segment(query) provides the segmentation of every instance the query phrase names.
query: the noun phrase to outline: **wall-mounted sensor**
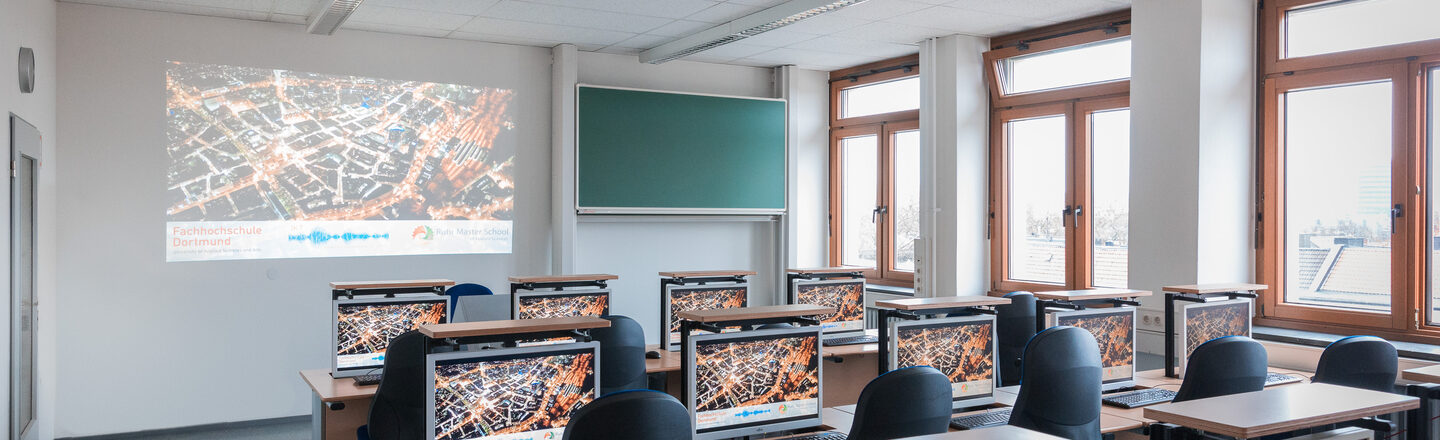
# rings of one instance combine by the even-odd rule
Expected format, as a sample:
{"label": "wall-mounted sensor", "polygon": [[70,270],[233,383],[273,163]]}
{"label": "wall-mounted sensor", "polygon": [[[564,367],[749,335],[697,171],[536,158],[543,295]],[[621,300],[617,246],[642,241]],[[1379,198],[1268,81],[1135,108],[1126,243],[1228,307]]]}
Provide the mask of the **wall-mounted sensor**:
{"label": "wall-mounted sensor", "polygon": [[33,49],[26,47],[21,47],[19,51],[18,68],[19,85],[21,93],[33,93],[35,82],[35,62]]}

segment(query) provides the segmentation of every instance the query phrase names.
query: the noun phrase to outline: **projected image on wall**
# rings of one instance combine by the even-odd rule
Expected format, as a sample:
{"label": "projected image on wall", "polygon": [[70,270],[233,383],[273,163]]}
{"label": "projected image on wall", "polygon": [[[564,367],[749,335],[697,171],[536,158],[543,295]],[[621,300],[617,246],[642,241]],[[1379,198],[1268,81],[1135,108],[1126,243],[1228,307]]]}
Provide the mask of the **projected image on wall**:
{"label": "projected image on wall", "polygon": [[510,253],[514,190],[515,125],[509,113],[513,90],[209,64],[170,62],[167,72],[167,261],[479,253]]}

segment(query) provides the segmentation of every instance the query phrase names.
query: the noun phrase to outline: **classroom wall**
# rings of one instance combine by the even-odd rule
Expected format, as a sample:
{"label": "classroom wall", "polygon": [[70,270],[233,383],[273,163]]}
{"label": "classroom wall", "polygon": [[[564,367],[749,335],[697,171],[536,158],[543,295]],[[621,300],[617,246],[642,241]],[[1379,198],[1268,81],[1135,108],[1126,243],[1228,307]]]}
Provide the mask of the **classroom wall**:
{"label": "classroom wall", "polygon": [[[43,137],[41,165],[38,175],[37,244],[37,309],[38,347],[37,364],[38,390],[37,427],[40,438],[49,438],[54,417],[55,363],[56,259],[56,179],[59,162],[55,160],[57,132],[56,127],[56,3],[52,0],[0,0],[0,61],[0,118],[0,144],[8,150],[10,135],[9,114],[16,114],[39,129]],[[21,94],[18,87],[18,73],[14,63],[21,46],[35,50],[37,83],[33,93]],[[0,404],[5,416],[0,418],[0,432],[9,433],[9,399]],[[10,179],[0,179],[0,192],[8,200]],[[9,301],[0,301],[0,316],[10,316]],[[9,353],[9,338],[0,338],[0,353]],[[9,249],[9,233],[0,234],[0,247]],[[9,381],[0,381],[0,395],[9,395]],[[8,268],[10,261],[8,252],[0,252],[0,263]],[[9,362],[0,364],[0,376],[9,377]],[[2,270],[0,277],[9,286],[9,270]],[[5,224],[9,225],[9,209],[5,208]]]}
{"label": "classroom wall", "polygon": [[[546,272],[549,266],[550,172],[550,53],[549,49],[341,30],[334,36],[308,35],[301,26],[70,4],[59,5],[59,73],[60,181],[58,199],[59,257],[58,340],[56,437],[89,435],[310,414],[310,395],[296,370],[328,367],[329,281],[367,279],[445,278],[483,283],[503,292],[507,275]],[[425,256],[166,263],[162,244],[165,206],[164,76],[166,60],[243,65],[510,88],[517,92],[512,108],[518,135],[515,253],[508,255]]]}

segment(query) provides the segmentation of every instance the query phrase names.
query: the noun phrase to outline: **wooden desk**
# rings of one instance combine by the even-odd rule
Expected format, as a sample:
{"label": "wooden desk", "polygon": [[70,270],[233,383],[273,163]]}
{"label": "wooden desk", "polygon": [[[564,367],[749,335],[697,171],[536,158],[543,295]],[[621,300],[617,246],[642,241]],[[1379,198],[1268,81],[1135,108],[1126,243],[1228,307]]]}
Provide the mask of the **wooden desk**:
{"label": "wooden desk", "polygon": [[1162,292],[1170,292],[1190,294],[1212,294],[1238,292],[1249,292],[1267,290],[1269,286],[1261,284],[1233,283],[1210,283],[1206,284],[1201,284],[1168,286],[1162,287]]}
{"label": "wooden desk", "polygon": [[814,316],[835,313],[836,309],[832,307],[804,304],[757,306],[738,308],[717,309],[682,311],[676,313],[677,317],[686,320],[704,323],[727,322],[776,318]]}
{"label": "wooden desk", "polygon": [[1071,290],[1065,291],[1051,291],[1033,292],[1034,297],[1039,300],[1058,301],[1078,301],[1129,298],[1152,296],[1152,292],[1142,290],[1107,288],[1102,288],[1098,289]]}
{"label": "wooden desk", "polygon": [[1001,425],[993,427],[963,431],[951,431],[946,433],[912,437],[907,437],[900,440],[988,440],[992,439],[999,440],[1063,440],[1063,438],[1009,425]]}
{"label": "wooden desk", "polygon": [[705,271],[673,271],[659,272],[659,276],[667,278],[687,278],[710,277],[747,276],[753,276],[758,273],[754,271],[736,270],[709,270]]}
{"label": "wooden desk", "polygon": [[610,327],[610,321],[595,316],[575,316],[567,317],[533,319],[485,321],[420,325],[418,330],[429,338],[455,338],[544,332],[601,328]]}
{"label": "wooden desk", "polygon": [[806,274],[819,274],[842,273],[858,273],[865,269],[854,267],[823,267],[821,268],[790,268],[786,270],[787,273]]}
{"label": "wooden desk", "polygon": [[618,279],[618,275],[608,274],[576,274],[572,275],[532,276],[512,276],[507,278],[512,284],[541,283],[561,283],[566,282],[589,281],[614,280]]}
{"label": "wooden desk", "polygon": [[1310,383],[1295,386],[1277,387],[1255,392],[1175,403],[1163,404],[1144,408],[1144,416],[1150,419],[1237,438],[1250,438],[1283,433],[1306,428],[1418,408],[1419,400],[1414,397],[1325,384]]}
{"label": "wooden desk", "polygon": [[419,280],[365,281],[337,282],[330,282],[331,290],[352,290],[375,289],[416,288],[433,287],[446,287],[456,285],[454,281],[446,279],[422,279]]}
{"label": "wooden desk", "polygon": [[312,438],[318,440],[353,440],[357,429],[367,423],[369,409],[378,385],[357,386],[351,378],[333,379],[329,369],[300,370],[300,375],[312,391]]}
{"label": "wooden desk", "polygon": [[1403,379],[1417,382],[1434,383],[1440,383],[1440,364],[1435,365],[1404,370],[1401,376]]}
{"label": "wooden desk", "polygon": [[874,302],[876,307],[887,308],[909,311],[950,308],[1007,305],[1012,301],[1008,298],[985,296],[954,296],[947,297],[915,298]]}

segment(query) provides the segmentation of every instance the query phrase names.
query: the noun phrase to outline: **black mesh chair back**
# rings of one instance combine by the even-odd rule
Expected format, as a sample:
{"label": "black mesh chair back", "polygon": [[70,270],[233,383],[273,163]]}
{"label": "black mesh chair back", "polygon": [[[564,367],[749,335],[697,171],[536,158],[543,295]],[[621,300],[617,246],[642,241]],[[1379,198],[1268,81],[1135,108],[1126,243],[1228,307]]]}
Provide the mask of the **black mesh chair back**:
{"label": "black mesh chair back", "polygon": [[605,316],[611,323],[611,327],[592,329],[590,333],[592,339],[600,344],[601,396],[623,390],[648,388],[648,381],[645,363],[645,341],[643,328],[633,319],[620,315]]}
{"label": "black mesh chair back", "polygon": [[851,440],[871,440],[900,438],[947,432],[951,415],[952,397],[950,379],[933,367],[919,366],[890,371],[870,381],[863,389],[858,399],[853,421],[847,438]]}
{"label": "black mesh chair back", "polygon": [[1268,357],[1265,348],[1259,343],[1248,337],[1240,336],[1226,336],[1206,341],[1195,349],[1189,358],[1183,382],[1173,402],[1179,402],[1263,390],[1267,371]]}
{"label": "black mesh chair back", "polygon": [[639,440],[663,440],[690,439],[694,434],[689,413],[686,407],[674,397],[662,392],[647,390],[626,390],[606,395],[580,408],[573,413],[563,436],[563,440],[607,440],[616,439]]}
{"label": "black mesh chair back", "polygon": [[1027,343],[1036,333],[1036,307],[1034,295],[1029,292],[1010,292],[1003,297],[1011,299],[1011,304],[996,306],[997,322],[996,336],[998,340],[999,378],[1002,386],[1012,386],[1020,383],[1020,359]]}
{"label": "black mesh chair back", "polygon": [[1319,360],[1312,382],[1339,385],[1385,392],[1394,392],[1398,368],[1398,355],[1394,346],[1384,339],[1373,336],[1352,336],[1337,340],[1326,347]]}
{"label": "black mesh chair back", "polygon": [[1089,331],[1071,326],[1055,326],[1040,332],[1026,345],[1022,358],[1020,389],[1008,424],[1072,440],[1100,440],[1101,372],[1101,361],[1097,342]]}
{"label": "black mesh chair back", "polygon": [[427,395],[425,388],[426,377],[425,373],[426,337],[417,331],[412,330],[401,334],[391,340],[385,354],[382,377],[371,405],[367,423],[367,430],[371,440],[419,440],[425,438],[424,432],[426,420],[425,403]]}

